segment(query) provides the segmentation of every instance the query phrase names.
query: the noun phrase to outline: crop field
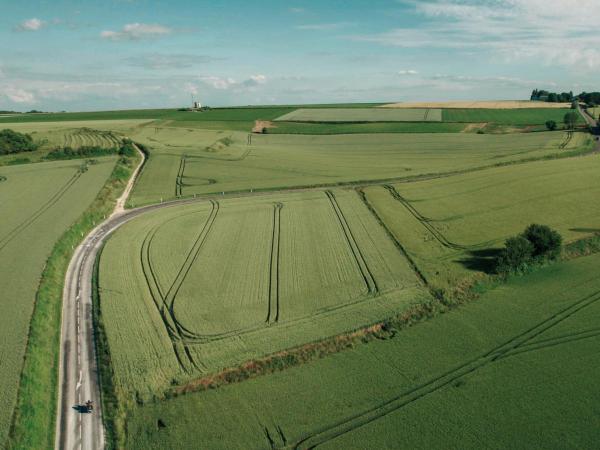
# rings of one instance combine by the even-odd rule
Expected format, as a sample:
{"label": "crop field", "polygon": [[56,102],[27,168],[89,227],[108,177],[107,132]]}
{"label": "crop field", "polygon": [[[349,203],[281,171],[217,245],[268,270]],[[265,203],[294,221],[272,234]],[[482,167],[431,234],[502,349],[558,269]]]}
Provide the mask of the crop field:
{"label": "crop field", "polygon": [[536,162],[497,168],[436,179],[369,187],[364,190],[366,197],[388,227],[415,260],[420,268],[434,284],[446,288],[454,285],[473,270],[488,271],[495,252],[507,238],[520,232],[530,223],[543,223],[557,229],[567,242],[598,232],[600,216],[598,172],[600,168],[600,157],[593,155],[585,157]]}
{"label": "crop field", "polygon": [[3,380],[0,386],[0,447],[4,444],[12,417],[29,329],[29,325],[41,273],[54,244],[62,234],[82,213],[95,197],[114,167],[115,158],[100,158],[98,164],[90,165],[85,173],[80,171],[81,161],[53,162],[7,167],[0,167],[0,208],[2,215],[0,222],[0,303],[2,310],[0,321],[0,374]]}
{"label": "crop field", "polygon": [[33,114],[25,114],[0,118],[0,123],[7,122],[21,123],[34,122],[94,121],[111,120],[167,120],[200,121],[240,121],[271,120],[295,109],[288,107],[251,107],[247,108],[216,108],[202,112],[180,111],[173,109],[157,109],[88,112]]}
{"label": "crop field", "polygon": [[151,151],[150,157],[133,192],[131,204],[140,205],[180,197],[192,197],[196,194],[201,194],[321,185],[332,185],[360,180],[398,180],[472,169],[526,159],[546,157],[589,146],[591,141],[587,134],[579,133],[547,132],[498,135],[483,135],[468,133],[442,133],[430,134],[414,133],[378,134],[376,139],[368,134],[322,136],[304,135],[257,135],[228,131],[216,131],[187,128],[146,126],[138,129],[131,138],[148,146]]}
{"label": "crop field", "polygon": [[351,122],[438,122],[442,120],[442,111],[439,109],[397,109],[367,108],[363,109],[357,108],[322,108],[318,109],[300,108],[279,117],[274,120],[279,121],[314,122],[336,122],[340,123]]}
{"label": "crop field", "polygon": [[174,380],[183,381],[277,351],[341,333],[382,319],[428,297],[417,276],[404,256],[355,191],[333,190],[202,202],[184,206],[172,207],[145,215],[128,223],[108,242],[100,259],[99,283],[100,301],[117,384],[120,391],[133,393],[141,399],[162,393]]}
{"label": "crop field", "polygon": [[[543,125],[546,121],[553,120],[561,127],[565,114],[573,110],[566,108],[523,108],[521,109],[443,109],[442,120],[446,122],[477,123],[491,122],[502,125]],[[583,123],[583,118],[579,117],[579,122]]]}
{"label": "crop field", "polygon": [[460,101],[438,102],[406,102],[381,105],[381,107],[390,108],[430,108],[453,109],[510,109],[508,110],[531,108],[542,108],[546,109],[557,108],[570,108],[571,103],[560,103],[537,101],[521,101],[502,100],[498,101]]}
{"label": "crop field", "polygon": [[211,449],[323,448],[328,449],[401,448],[427,449],[434,448],[593,448],[600,439],[600,430],[597,406],[600,401],[596,380],[600,366],[598,322],[600,318],[600,279],[597,275],[600,256],[596,255],[548,267],[528,276],[514,279],[502,287],[486,293],[476,302],[397,333],[390,339],[372,341],[335,355],[277,373],[224,387],[133,407],[127,429],[127,449],[191,448],[199,442]]}
{"label": "crop field", "polygon": [[382,122],[360,123],[320,123],[298,122],[285,122],[279,121],[273,123],[273,126],[268,128],[268,134],[305,134],[314,135],[347,134],[384,133],[439,133],[468,132],[466,124],[454,123],[430,122]]}

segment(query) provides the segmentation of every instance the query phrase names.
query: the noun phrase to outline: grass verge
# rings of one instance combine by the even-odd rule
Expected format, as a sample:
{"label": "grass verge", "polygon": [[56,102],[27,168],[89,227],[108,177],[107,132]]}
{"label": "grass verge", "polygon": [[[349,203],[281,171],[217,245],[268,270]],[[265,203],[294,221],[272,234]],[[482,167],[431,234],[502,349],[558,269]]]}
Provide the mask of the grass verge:
{"label": "grass verge", "polygon": [[61,323],[62,298],[65,275],[74,250],[93,227],[111,213],[117,198],[123,190],[137,163],[139,156],[134,158],[120,158],[107,181],[94,201],[77,221],[62,236],[55,245],[46,263],[45,269],[42,273],[34,307],[19,388],[17,403],[11,426],[8,443],[8,449],[53,449],[54,445],[58,382],[58,375]]}

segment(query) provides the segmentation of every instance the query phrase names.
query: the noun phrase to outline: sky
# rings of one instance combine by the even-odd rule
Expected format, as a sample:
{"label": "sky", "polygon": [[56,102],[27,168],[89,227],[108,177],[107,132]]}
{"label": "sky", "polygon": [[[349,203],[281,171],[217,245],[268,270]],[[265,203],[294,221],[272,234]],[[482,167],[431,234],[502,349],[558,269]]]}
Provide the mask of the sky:
{"label": "sky", "polygon": [[595,83],[600,67],[599,0],[300,0],[296,1],[190,0],[19,1],[0,0],[0,110],[86,111],[95,110],[189,106],[194,99],[210,106],[359,102],[528,99],[533,88],[561,91],[591,91],[600,89]]}

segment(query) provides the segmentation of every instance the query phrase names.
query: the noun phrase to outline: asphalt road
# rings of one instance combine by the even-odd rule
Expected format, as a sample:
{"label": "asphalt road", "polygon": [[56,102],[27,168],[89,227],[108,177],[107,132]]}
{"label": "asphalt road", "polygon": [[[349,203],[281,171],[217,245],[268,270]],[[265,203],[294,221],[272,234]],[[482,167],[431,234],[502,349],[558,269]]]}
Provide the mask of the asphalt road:
{"label": "asphalt road", "polygon": [[[60,449],[103,449],[105,444],[100,397],[99,381],[96,358],[92,314],[92,288],[91,283],[95,259],[102,244],[111,232],[127,221],[145,211],[139,210],[124,212],[124,205],[142,164],[139,164],[118,201],[113,214],[103,223],[94,229],[76,249],[67,271],[63,295],[60,359],[59,372],[59,390],[55,448]],[[90,413],[83,412],[82,405],[88,400],[94,401],[94,411]]]}

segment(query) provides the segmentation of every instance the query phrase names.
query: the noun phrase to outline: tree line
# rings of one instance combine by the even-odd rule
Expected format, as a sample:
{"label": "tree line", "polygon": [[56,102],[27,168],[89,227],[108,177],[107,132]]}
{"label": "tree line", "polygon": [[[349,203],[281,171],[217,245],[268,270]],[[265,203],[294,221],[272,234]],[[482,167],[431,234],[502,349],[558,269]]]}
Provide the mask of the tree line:
{"label": "tree line", "polygon": [[529,100],[538,101],[565,103],[571,103],[575,101],[580,101],[592,106],[600,105],[600,92],[593,92],[587,93],[585,91],[575,96],[572,91],[559,93],[551,92],[546,90],[534,89]]}

